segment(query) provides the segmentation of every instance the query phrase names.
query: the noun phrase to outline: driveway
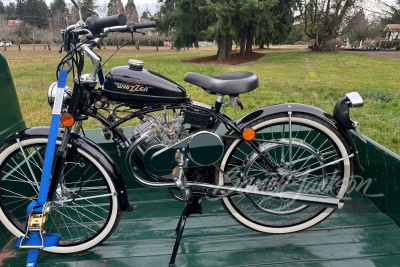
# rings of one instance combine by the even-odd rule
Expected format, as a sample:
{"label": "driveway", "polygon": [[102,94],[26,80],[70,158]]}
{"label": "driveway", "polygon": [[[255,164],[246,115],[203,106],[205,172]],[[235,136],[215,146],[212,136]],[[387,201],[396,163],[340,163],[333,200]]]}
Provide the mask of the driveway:
{"label": "driveway", "polygon": [[400,59],[400,51],[345,51],[349,53],[359,54],[363,54],[371,56],[385,57],[389,58],[393,58]]}

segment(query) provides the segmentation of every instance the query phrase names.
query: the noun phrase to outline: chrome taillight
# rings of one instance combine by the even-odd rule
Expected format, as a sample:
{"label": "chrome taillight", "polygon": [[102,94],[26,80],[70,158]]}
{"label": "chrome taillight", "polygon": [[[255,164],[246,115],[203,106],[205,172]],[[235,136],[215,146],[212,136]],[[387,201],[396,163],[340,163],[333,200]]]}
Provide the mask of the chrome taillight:
{"label": "chrome taillight", "polygon": [[364,104],[364,102],[361,96],[358,92],[351,92],[344,95],[348,98],[348,101],[345,103],[347,104],[352,108],[362,107]]}

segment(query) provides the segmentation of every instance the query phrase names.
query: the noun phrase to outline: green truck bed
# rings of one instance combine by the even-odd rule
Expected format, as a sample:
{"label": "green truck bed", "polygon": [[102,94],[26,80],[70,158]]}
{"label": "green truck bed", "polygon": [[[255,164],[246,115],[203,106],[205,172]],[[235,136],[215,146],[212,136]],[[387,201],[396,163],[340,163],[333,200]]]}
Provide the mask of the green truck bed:
{"label": "green truck bed", "polygon": [[[343,209],[337,211],[320,224],[302,232],[280,235],[261,234],[248,229],[235,222],[223,209],[219,201],[202,201],[203,215],[193,215],[188,219],[178,254],[176,266],[274,266],[278,265],[287,266],[400,266],[400,229],[398,225],[400,221],[399,200],[397,181],[399,175],[400,157],[371,140],[366,144],[356,140],[362,162],[367,171],[363,173],[355,172],[355,178],[362,186],[357,190],[353,190],[349,196],[352,200],[346,201]],[[38,267],[57,266],[168,266],[168,261],[175,241],[174,230],[185,204],[173,200],[166,189],[152,189],[139,187],[129,175],[124,166],[124,155],[118,156],[112,144],[103,141],[98,130],[86,130],[88,137],[101,145],[113,158],[119,166],[129,189],[129,198],[134,208],[132,212],[124,214],[120,223],[114,234],[103,244],[85,253],[70,255],[59,255],[42,252],[39,255]],[[28,250],[20,250],[13,247],[14,242],[2,225],[0,243],[3,248],[0,255],[0,266],[24,266]]]}
{"label": "green truck bed", "polygon": [[[383,213],[366,197],[360,193],[353,193],[351,202],[343,209],[336,212],[317,226],[298,233],[278,235],[261,234],[250,230],[238,224],[227,215],[218,201],[202,201],[204,215],[193,215],[188,220],[177,259],[177,266],[265,266],[269,265],[322,266],[400,266],[400,228],[389,216]],[[39,266],[167,266],[174,243],[174,230],[184,204],[173,200],[165,189],[141,189],[129,189],[129,197],[134,209],[132,213],[125,213],[115,233],[103,244],[85,253],[74,255],[57,255],[41,252],[39,258]],[[14,240],[11,240],[2,251],[0,258],[1,266],[24,266],[28,250],[18,250],[13,247]]]}

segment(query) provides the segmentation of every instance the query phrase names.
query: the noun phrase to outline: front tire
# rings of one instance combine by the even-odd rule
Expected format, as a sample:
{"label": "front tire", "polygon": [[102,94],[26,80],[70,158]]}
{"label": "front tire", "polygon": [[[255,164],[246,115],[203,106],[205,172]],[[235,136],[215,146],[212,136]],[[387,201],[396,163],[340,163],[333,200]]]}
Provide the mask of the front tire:
{"label": "front tire", "polygon": [[[64,254],[81,252],[92,248],[103,242],[114,232],[122,216],[122,212],[119,207],[118,196],[109,194],[116,192],[116,188],[106,169],[97,161],[95,156],[79,147],[76,156],[64,166],[64,176],[69,178],[63,185],[59,184],[58,195],[62,191],[66,192],[67,198],[58,198],[68,204],[61,207],[56,207],[50,211],[44,230],[48,233],[57,233],[62,235],[58,246],[44,248],[45,251]],[[32,173],[29,169],[19,146],[17,142],[5,144],[0,150],[0,220],[14,236],[19,237],[24,235],[24,224],[26,216],[25,210],[30,201],[37,199],[38,189],[34,176],[40,187],[41,170],[48,140],[44,137],[21,138],[20,143],[31,166]],[[61,144],[61,140],[57,140],[57,147]],[[98,198],[92,196],[103,196]]]}
{"label": "front tire", "polygon": [[[353,166],[352,160],[346,159],[336,164],[333,171],[331,166],[322,168],[311,173],[305,177],[300,176],[307,166],[303,166],[308,162],[312,165],[307,169],[312,169],[334,160],[346,157],[350,154],[349,146],[339,132],[330,124],[316,116],[299,113],[293,113],[291,117],[292,137],[292,152],[288,153],[288,146],[272,144],[265,142],[257,142],[260,148],[271,156],[281,167],[280,169],[288,171],[289,161],[287,155],[293,152],[291,172],[299,174],[294,182],[281,184],[274,180],[279,185],[271,185],[274,176],[264,177],[262,175],[269,167],[259,159],[242,140],[238,139],[231,141],[221,161],[221,169],[231,178],[227,181],[222,173],[217,173],[216,181],[217,185],[227,185],[246,180],[253,185],[268,184],[268,190],[282,190],[307,193],[310,188],[305,188],[309,179],[314,179],[317,185],[313,184],[315,194],[335,196],[341,199],[345,196],[351,183]],[[221,203],[230,216],[245,227],[259,232],[276,234],[297,232],[313,226],[327,218],[336,209],[320,207],[310,207],[283,200],[241,195],[229,197],[221,199]],[[288,140],[289,134],[287,130],[289,125],[289,113],[279,113],[262,118],[250,124],[247,128],[252,128],[256,133],[256,138],[268,140]],[[328,177],[330,173],[335,173],[332,177]],[[251,162],[254,167],[247,166]],[[293,144],[297,145],[296,151]],[[235,174],[238,178],[235,181]],[[319,159],[317,155],[321,155]]]}

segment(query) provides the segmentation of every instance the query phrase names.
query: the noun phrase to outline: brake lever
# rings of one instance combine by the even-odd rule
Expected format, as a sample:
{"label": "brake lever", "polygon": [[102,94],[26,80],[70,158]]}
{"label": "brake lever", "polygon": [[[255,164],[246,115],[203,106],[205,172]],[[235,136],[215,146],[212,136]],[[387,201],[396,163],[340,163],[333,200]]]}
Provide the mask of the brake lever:
{"label": "brake lever", "polygon": [[142,33],[144,36],[146,33],[146,32],[138,30],[134,31],[137,33]]}
{"label": "brake lever", "polygon": [[62,53],[64,45],[64,43],[62,43],[59,45],[59,49],[58,52],[61,53]]}

